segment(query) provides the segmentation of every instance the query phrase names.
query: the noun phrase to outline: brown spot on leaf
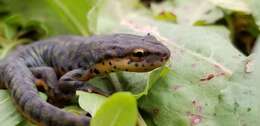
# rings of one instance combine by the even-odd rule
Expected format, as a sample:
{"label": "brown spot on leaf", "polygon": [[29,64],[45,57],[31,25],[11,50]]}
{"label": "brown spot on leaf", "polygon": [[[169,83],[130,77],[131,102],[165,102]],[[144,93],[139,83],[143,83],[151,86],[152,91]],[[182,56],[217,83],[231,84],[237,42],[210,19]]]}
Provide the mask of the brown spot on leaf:
{"label": "brown spot on leaf", "polygon": [[202,122],[202,116],[201,115],[195,114],[188,112],[188,116],[190,121],[190,125],[193,126],[195,126]]}
{"label": "brown spot on leaf", "polygon": [[226,74],[223,72],[221,72],[216,75],[217,76],[224,76]]}
{"label": "brown spot on leaf", "polygon": [[196,100],[192,100],[192,104],[196,111],[196,112],[201,113],[202,112],[202,108],[203,108],[201,104],[197,101]]}
{"label": "brown spot on leaf", "polygon": [[192,68],[194,68],[198,65],[197,64],[193,63],[192,66]]}
{"label": "brown spot on leaf", "polygon": [[214,78],[216,76],[212,73],[208,74],[200,79],[200,81],[208,81]]}
{"label": "brown spot on leaf", "polygon": [[173,84],[172,89],[174,92],[178,90],[184,86],[178,85],[174,85]]}
{"label": "brown spot on leaf", "polygon": [[191,121],[192,125],[196,125],[200,123],[202,119],[203,118],[199,115],[195,115],[191,117]]}
{"label": "brown spot on leaf", "polygon": [[214,67],[217,69],[221,69],[219,65],[218,64],[214,64]]}

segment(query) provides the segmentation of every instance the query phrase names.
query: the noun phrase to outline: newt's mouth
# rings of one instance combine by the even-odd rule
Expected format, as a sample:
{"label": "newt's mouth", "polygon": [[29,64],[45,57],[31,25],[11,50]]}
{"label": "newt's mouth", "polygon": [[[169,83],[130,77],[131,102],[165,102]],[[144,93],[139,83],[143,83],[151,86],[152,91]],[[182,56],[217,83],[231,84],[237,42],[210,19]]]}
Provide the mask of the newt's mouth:
{"label": "newt's mouth", "polygon": [[147,72],[159,67],[166,63],[169,57],[167,56],[162,57],[156,56],[149,56],[151,57],[143,58],[134,58],[134,59],[130,57],[126,58],[115,58],[107,60],[97,64],[94,66],[97,71],[100,71],[97,73],[101,74],[110,73],[108,72],[122,71],[139,72]]}

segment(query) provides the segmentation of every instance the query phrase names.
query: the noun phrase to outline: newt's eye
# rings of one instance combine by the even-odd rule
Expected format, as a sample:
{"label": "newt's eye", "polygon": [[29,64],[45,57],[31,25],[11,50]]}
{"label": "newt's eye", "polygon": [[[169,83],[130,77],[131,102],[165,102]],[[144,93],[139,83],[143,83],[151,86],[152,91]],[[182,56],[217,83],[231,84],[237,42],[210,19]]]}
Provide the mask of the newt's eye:
{"label": "newt's eye", "polygon": [[136,57],[143,57],[145,53],[143,49],[136,49],[135,51],[134,49],[133,56]]}

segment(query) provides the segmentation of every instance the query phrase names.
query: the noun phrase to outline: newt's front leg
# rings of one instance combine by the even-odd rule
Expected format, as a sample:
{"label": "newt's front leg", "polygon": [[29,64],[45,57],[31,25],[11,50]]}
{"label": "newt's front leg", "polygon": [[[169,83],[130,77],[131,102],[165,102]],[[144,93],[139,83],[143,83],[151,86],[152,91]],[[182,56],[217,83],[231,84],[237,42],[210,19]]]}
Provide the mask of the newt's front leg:
{"label": "newt's front leg", "polygon": [[53,68],[46,66],[42,66],[40,67],[30,68],[31,71],[35,78],[35,81],[36,87],[42,91],[46,92],[48,95],[48,91],[49,91],[57,89],[57,84],[58,80],[55,72]]}
{"label": "newt's front leg", "polygon": [[98,93],[103,95],[107,95],[106,93],[99,89],[85,82],[86,80],[87,82],[88,78],[91,78],[92,76],[91,72],[79,69],[73,70],[69,72],[64,75],[58,80],[57,76],[53,68],[45,66],[41,66],[43,67],[30,68],[31,71],[35,77],[35,82],[37,89],[46,93],[48,97],[48,102],[49,102],[58,106],[62,106],[69,103],[74,99],[76,98],[76,90],[80,90],[88,92],[93,92]]}
{"label": "newt's front leg", "polygon": [[58,106],[61,106],[65,104],[65,103],[70,101],[70,98],[73,96],[70,94],[65,94],[59,89],[58,84],[58,79],[56,74],[53,68],[46,66],[42,66],[40,67],[30,68],[31,71],[34,76],[35,77],[34,82],[35,83],[38,90],[41,91],[42,91],[47,94],[48,98],[48,102],[49,102]]}
{"label": "newt's front leg", "polygon": [[87,70],[80,69],[76,69],[67,73],[60,78],[59,83],[59,87],[62,92],[66,93],[70,93],[75,94],[76,92],[76,90],[80,90],[88,92],[92,92],[97,93],[103,95],[109,95],[100,89],[86,82],[87,81],[92,78],[92,77],[96,75],[91,69]]}

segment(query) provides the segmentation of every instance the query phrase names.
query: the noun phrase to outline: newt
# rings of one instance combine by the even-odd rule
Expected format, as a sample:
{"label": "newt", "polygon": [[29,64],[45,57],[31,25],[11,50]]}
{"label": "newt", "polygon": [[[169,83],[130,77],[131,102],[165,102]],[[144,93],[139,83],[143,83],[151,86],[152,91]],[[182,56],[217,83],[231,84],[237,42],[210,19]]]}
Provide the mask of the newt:
{"label": "newt", "polygon": [[0,87],[4,87],[8,89],[14,102],[19,112],[26,118],[38,125],[43,126],[89,126],[91,117],[78,115],[64,111],[58,107],[44,100],[38,96],[39,90],[44,90],[50,99],[54,100],[65,100],[70,98],[75,95],[76,90],[83,90],[87,91],[92,88],[85,83],[92,78],[112,72],[119,71],[142,72],[147,72],[159,67],[166,63],[170,56],[170,50],[153,36],[149,34],[145,36],[126,34],[113,34],[111,35],[98,35],[89,37],[73,36],[60,36],[38,41],[28,45],[18,48],[4,59],[0,64]]}

